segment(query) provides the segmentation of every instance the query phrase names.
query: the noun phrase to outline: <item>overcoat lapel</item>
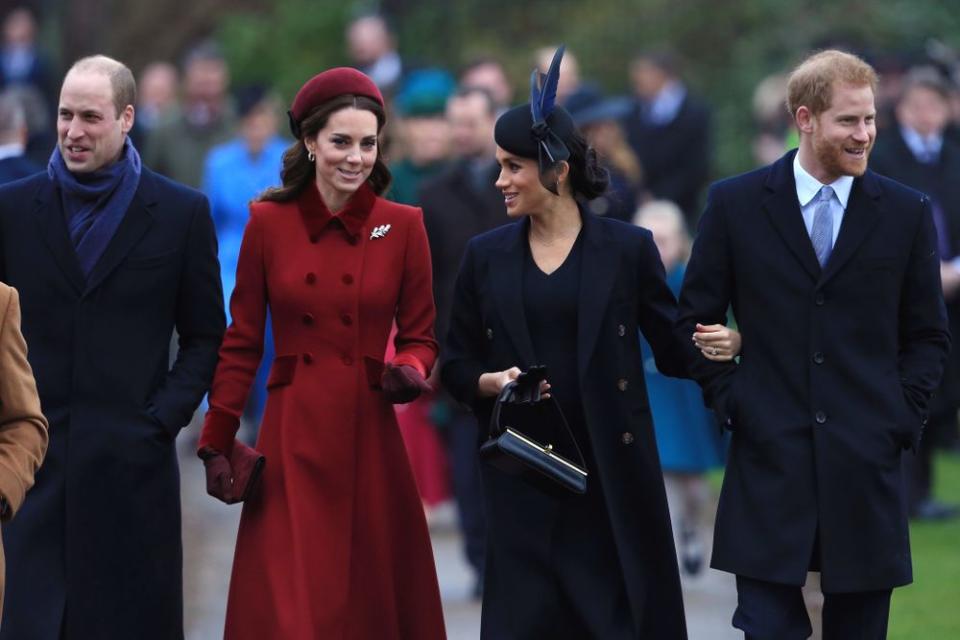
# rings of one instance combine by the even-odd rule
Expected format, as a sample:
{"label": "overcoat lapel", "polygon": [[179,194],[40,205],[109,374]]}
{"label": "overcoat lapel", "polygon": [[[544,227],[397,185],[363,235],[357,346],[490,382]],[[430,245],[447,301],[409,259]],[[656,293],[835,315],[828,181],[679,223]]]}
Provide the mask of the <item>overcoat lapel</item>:
{"label": "overcoat lapel", "polygon": [[862,178],[855,180],[846,211],[845,211],[835,246],[826,264],[820,281],[821,285],[833,277],[844,266],[879,220],[879,207],[877,201],[880,195],[880,188],[873,173],[868,171]]}
{"label": "overcoat lapel", "polygon": [[523,267],[526,250],[523,244],[526,240],[529,221],[525,221],[511,225],[510,232],[501,246],[500,256],[492,261],[490,266],[493,292],[496,298],[495,306],[520,357],[521,361],[518,366],[524,370],[537,363],[525,316],[522,291]]}
{"label": "overcoat lapel", "polygon": [[798,261],[814,280],[820,277],[821,269],[804,223],[797,196],[795,180],[793,174],[793,162],[794,152],[786,155],[773,165],[766,184],[768,193],[762,205],[775,229]]}
{"label": "overcoat lapel", "polygon": [[93,291],[121,262],[153,223],[153,216],[149,208],[155,203],[153,177],[146,171],[142,172],[138,188],[130,205],[113,237],[91,271],[87,281],[85,293]]}
{"label": "overcoat lapel", "polygon": [[618,245],[610,239],[605,238],[603,233],[604,229],[592,218],[592,214],[581,211],[584,237],[578,311],[578,367],[580,376],[584,377],[601,328],[602,320],[607,310],[609,297],[616,279],[620,256],[617,250]]}
{"label": "overcoat lapel", "polygon": [[79,263],[76,253],[69,236],[62,206],[62,202],[59,192],[54,186],[53,181],[45,181],[43,187],[38,191],[36,199],[36,208],[33,216],[39,228],[40,234],[51,253],[54,259],[66,278],[79,296],[85,288],[85,277]]}

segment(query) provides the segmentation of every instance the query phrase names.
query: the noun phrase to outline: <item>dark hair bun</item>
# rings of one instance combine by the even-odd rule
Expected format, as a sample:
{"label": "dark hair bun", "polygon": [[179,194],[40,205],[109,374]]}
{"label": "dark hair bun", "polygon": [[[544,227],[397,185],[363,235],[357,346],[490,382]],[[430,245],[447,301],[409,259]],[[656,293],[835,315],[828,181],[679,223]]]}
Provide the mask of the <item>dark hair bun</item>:
{"label": "dark hair bun", "polygon": [[575,197],[579,197],[588,200],[594,199],[605,193],[609,185],[609,173],[606,168],[602,166],[595,150],[589,147],[584,137],[577,131],[568,142],[571,155],[568,161],[570,166],[571,185]]}

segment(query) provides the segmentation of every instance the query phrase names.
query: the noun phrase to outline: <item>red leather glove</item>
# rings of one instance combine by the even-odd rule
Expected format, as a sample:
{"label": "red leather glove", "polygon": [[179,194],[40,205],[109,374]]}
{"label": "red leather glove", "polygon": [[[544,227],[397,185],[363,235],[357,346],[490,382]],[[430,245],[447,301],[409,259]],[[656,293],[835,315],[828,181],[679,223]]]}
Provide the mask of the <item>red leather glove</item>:
{"label": "red leather glove", "polygon": [[403,364],[397,365],[386,363],[381,378],[380,385],[386,399],[393,404],[404,404],[413,401],[423,393],[431,392],[432,388],[417,369],[412,366]]}
{"label": "red leather glove", "polygon": [[203,449],[199,454],[205,465],[207,489],[208,494],[227,504],[233,504],[238,501],[233,495],[233,474],[229,460],[222,454],[211,449]]}
{"label": "red leather glove", "polygon": [[229,457],[209,447],[202,448],[198,454],[203,460],[206,472],[208,494],[228,504],[234,504],[248,499],[258,483],[266,458],[254,449],[235,439]]}

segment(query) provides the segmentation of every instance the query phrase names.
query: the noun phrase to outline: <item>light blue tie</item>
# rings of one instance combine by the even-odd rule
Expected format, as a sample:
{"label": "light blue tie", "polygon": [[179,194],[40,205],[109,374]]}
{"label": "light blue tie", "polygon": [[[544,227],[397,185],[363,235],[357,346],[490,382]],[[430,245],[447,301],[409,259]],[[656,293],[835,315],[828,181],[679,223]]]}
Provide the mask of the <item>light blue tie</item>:
{"label": "light blue tie", "polygon": [[833,234],[833,218],[831,212],[831,200],[833,196],[833,189],[829,186],[823,186],[820,191],[811,232],[811,240],[819,263],[822,267],[826,264],[832,250]]}

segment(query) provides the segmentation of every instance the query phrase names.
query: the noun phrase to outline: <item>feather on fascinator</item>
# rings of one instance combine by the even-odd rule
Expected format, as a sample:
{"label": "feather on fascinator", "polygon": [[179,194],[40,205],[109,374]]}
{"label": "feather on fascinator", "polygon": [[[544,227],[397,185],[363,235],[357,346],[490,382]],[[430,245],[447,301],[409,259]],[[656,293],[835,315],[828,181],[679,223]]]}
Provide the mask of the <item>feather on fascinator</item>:
{"label": "feather on fascinator", "polygon": [[531,98],[529,103],[510,109],[497,120],[494,135],[497,145],[506,151],[520,157],[538,160],[541,184],[554,194],[558,193],[555,169],[558,162],[569,160],[570,154],[567,140],[572,140],[576,130],[573,119],[564,108],[556,104],[556,97],[560,66],[565,47],[561,45],[555,54],[546,74],[541,74],[535,69],[531,77]]}
{"label": "feather on fascinator", "polygon": [[536,68],[531,74],[531,92],[530,107],[533,124],[531,130],[533,137],[538,141],[540,167],[542,172],[557,162],[567,160],[570,154],[569,150],[557,134],[553,132],[547,122],[548,117],[553,113],[556,105],[556,96],[559,79],[560,66],[565,49],[565,45],[561,45],[556,51],[546,74],[541,74]]}

